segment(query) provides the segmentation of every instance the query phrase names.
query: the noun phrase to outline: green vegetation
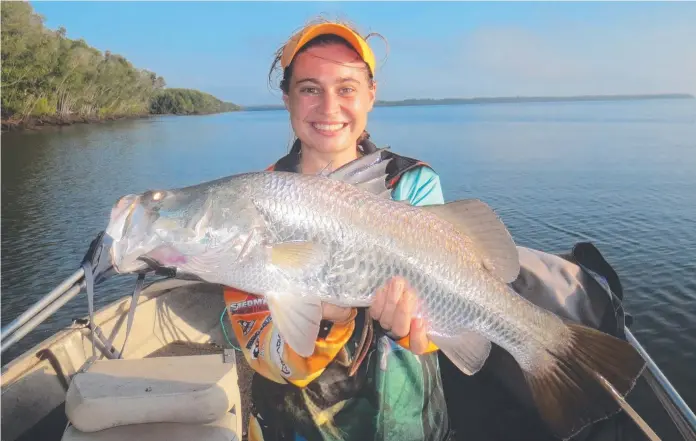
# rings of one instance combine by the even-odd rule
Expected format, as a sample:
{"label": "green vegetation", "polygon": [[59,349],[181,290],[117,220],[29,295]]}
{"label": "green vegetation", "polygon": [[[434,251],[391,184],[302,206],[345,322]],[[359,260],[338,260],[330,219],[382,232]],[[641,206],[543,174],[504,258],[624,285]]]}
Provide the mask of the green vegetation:
{"label": "green vegetation", "polygon": [[225,103],[210,95],[193,90],[165,89],[165,80],[153,72],[135,67],[122,56],[107,51],[103,53],[87,44],[84,40],[68,40],[64,27],[54,31],[45,28],[43,17],[35,13],[29,2],[3,2],[1,11],[2,109],[3,127],[22,126],[36,124],[64,124],[79,121],[92,121],[166,113],[189,114],[233,111],[240,108],[232,103]]}
{"label": "green vegetation", "polygon": [[224,102],[209,94],[195,90],[187,89],[166,89],[157,92],[152,98],[150,105],[150,112],[153,114],[175,114],[180,115],[201,114],[225,112],[240,110],[240,107],[232,103]]}

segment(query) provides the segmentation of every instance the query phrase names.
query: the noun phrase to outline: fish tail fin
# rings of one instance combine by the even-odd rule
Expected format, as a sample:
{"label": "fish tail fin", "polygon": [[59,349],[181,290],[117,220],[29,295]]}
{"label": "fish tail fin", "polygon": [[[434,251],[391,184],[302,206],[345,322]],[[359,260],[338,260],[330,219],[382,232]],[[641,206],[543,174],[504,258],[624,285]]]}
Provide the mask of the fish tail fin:
{"label": "fish tail fin", "polygon": [[567,439],[588,425],[600,420],[608,418],[620,410],[620,404],[603,384],[603,380],[608,381],[622,398],[632,389],[645,366],[645,362],[636,350],[627,342],[591,328],[575,324],[567,324],[570,334],[569,344],[557,349],[546,349],[551,356],[550,362],[525,374],[531,392],[540,414],[555,434],[563,439]]}

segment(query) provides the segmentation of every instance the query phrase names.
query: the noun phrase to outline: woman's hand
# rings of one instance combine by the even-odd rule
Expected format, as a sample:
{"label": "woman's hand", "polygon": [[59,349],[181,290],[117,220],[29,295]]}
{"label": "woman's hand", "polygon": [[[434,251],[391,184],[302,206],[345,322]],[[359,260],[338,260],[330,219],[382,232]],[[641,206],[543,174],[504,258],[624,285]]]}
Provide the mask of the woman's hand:
{"label": "woman's hand", "polygon": [[343,307],[327,303],[322,302],[322,319],[328,320],[334,322],[344,322],[349,319],[351,314],[352,308],[348,307]]}
{"label": "woman's hand", "polygon": [[383,329],[391,333],[397,340],[409,335],[410,345],[410,350],[414,353],[419,355],[424,353],[429,346],[429,342],[422,319],[413,317],[416,310],[418,300],[414,291],[402,277],[394,277],[383,287],[378,290],[370,308],[370,313],[373,319],[378,321]]}
{"label": "woman's hand", "polygon": [[[417,304],[417,298],[415,292],[410,288],[402,277],[394,277],[384,286],[378,290],[370,308],[370,314],[373,319],[378,321],[383,329],[391,334],[397,340],[409,335],[410,347],[411,352],[419,355],[425,353],[430,343],[427,337],[425,328],[422,319],[413,318]],[[344,322],[350,319],[352,308],[342,307],[322,302],[322,318],[334,322]]]}

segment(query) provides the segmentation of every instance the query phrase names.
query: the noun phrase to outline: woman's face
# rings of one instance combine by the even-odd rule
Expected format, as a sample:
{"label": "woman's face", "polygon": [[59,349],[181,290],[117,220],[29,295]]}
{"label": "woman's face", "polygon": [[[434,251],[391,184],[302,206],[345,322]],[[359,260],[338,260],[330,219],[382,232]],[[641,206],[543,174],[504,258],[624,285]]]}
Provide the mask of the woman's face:
{"label": "woman's face", "polygon": [[371,87],[368,81],[368,68],[356,52],[341,44],[332,44],[311,47],[295,57],[288,93],[283,95],[283,99],[289,112],[293,130],[305,148],[313,149],[322,153],[333,153],[355,148],[357,140],[366,127],[368,114],[374,105],[376,86]]}

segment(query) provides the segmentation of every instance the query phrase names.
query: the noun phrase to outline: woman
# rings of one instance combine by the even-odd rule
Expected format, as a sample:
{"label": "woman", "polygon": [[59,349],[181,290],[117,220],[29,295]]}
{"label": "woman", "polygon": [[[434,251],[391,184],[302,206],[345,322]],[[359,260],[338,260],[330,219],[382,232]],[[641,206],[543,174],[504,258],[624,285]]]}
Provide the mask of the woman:
{"label": "woman", "polygon": [[[304,439],[383,440],[443,440],[451,436],[435,347],[427,338],[421,320],[413,319],[417,298],[404,279],[394,278],[377,292],[373,305],[368,309],[345,308],[324,304],[322,326],[313,356],[304,358],[293,352],[277,333],[263,298],[228,288],[225,297],[233,329],[248,362],[256,372],[252,385],[252,408],[249,423],[249,440]],[[284,74],[280,86],[296,139],[289,153],[269,169],[315,174],[327,167],[337,168],[375,149],[365,128],[376,97],[375,57],[365,39],[348,26],[331,21],[306,26],[291,38],[277,53],[271,71],[280,64]],[[390,153],[392,157],[387,179],[393,198],[417,205],[444,203],[439,179],[433,170],[420,161]]]}

